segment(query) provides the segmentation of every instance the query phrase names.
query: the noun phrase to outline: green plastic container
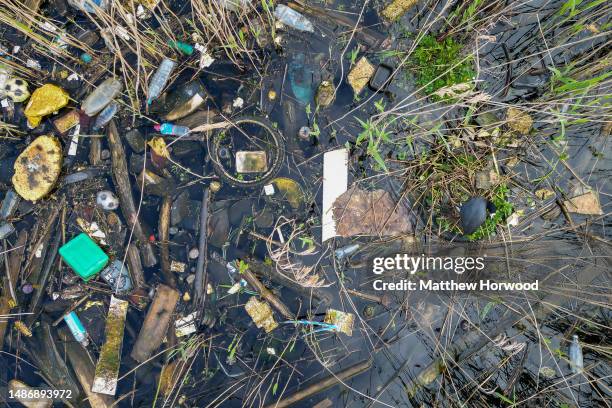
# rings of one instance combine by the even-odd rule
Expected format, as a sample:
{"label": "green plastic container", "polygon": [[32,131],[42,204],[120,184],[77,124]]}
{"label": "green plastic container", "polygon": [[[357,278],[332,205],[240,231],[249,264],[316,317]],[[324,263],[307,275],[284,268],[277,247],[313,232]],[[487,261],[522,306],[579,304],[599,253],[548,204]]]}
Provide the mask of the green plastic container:
{"label": "green plastic container", "polygon": [[86,282],[103,269],[109,261],[109,257],[104,252],[87,234],[82,233],[77,236],[62,246],[59,250],[62,259]]}

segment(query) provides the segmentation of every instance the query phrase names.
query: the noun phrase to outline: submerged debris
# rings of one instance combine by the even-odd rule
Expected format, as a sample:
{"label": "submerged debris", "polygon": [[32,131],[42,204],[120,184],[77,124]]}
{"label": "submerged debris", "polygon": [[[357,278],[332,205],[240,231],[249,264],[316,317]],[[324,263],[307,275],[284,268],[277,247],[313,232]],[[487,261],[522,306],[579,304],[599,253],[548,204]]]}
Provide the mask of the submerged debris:
{"label": "submerged debris", "polygon": [[16,192],[26,200],[35,201],[39,200],[47,195],[53,188],[60,174],[62,161],[62,148],[59,140],[52,135],[38,137],[20,154],[15,162],[15,170],[12,181]]}
{"label": "submerged debris", "polygon": [[263,301],[259,301],[256,297],[252,296],[245,305],[245,309],[255,324],[259,328],[263,328],[267,333],[273,330],[278,327],[278,323],[275,321],[272,310],[269,304]]}
{"label": "submerged debris", "polygon": [[564,204],[568,211],[575,213],[589,215],[602,215],[603,213],[602,209],[600,205],[598,196],[596,192],[592,191],[587,192],[577,196],[565,201]]}
{"label": "submerged debris", "polygon": [[367,85],[377,69],[369,61],[366,57],[361,57],[357,62],[353,68],[348,75],[347,79],[349,83],[353,89],[355,95],[359,95]]}
{"label": "submerged debris", "polygon": [[69,100],[69,96],[67,92],[58,86],[51,84],[46,84],[41,87],[36,89],[32,94],[26,107],[24,113],[28,120],[28,126],[35,129],[41,122],[43,117],[52,114],[68,104]]}
{"label": "submerged debris", "polygon": [[336,225],[336,231],[339,236],[348,237],[358,235],[402,235],[414,232],[414,225],[411,219],[410,210],[406,203],[397,204],[391,197],[389,193],[383,190],[365,191],[353,186],[335,200],[333,207],[333,215]]}

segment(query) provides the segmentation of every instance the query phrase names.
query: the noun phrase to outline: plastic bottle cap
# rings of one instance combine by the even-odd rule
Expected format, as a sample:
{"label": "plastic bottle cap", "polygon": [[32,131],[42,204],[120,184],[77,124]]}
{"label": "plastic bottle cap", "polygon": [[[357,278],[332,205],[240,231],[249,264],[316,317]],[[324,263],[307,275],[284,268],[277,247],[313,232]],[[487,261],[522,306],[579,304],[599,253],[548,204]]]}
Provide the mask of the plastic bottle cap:
{"label": "plastic bottle cap", "polygon": [[156,124],[155,126],[154,124],[154,128],[156,131],[160,131],[161,130],[161,126],[160,124]]}

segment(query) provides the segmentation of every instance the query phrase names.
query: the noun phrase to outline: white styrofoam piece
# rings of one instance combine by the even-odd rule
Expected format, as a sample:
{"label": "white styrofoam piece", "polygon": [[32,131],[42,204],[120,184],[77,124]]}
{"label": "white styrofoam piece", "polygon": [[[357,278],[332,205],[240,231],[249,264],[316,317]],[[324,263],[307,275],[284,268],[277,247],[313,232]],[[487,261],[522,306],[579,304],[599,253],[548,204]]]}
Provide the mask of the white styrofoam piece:
{"label": "white styrofoam piece", "polygon": [[336,236],[336,225],[333,219],[332,210],[334,201],[348,189],[348,150],[345,148],[325,152],[323,160],[323,189],[322,212],[322,243],[332,237]]}

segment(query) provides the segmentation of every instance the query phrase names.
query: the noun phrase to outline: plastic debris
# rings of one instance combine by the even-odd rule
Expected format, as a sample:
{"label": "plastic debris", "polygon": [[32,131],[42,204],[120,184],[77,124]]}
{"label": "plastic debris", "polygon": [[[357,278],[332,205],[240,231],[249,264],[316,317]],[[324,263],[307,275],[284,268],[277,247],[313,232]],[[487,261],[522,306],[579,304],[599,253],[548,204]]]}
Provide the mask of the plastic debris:
{"label": "plastic debris", "polygon": [[293,59],[289,65],[288,70],[288,74],[292,91],[297,100],[304,105],[308,105],[311,101],[313,97],[313,78],[314,72],[312,68],[307,65],[305,55],[302,53],[298,53]]}
{"label": "plastic debris", "polygon": [[582,372],[584,368],[582,348],[577,335],[573,335],[571,345],[570,343],[569,352],[570,364],[572,371],[572,373],[576,374]]}
{"label": "plastic debris", "polygon": [[109,0],[67,0],[68,4],[76,8],[89,13],[96,13],[97,9],[99,9],[103,11],[107,9],[109,4]]}
{"label": "plastic debris", "polygon": [[340,260],[354,253],[360,248],[360,244],[352,244],[335,250],[334,253],[336,258]]}
{"label": "plastic debris", "polygon": [[119,104],[113,101],[102,110],[97,116],[93,126],[93,130],[96,131],[102,128],[109,123],[111,119],[115,116],[119,108]]}
{"label": "plastic debris", "polygon": [[18,157],[14,165],[14,174],[12,180],[15,190],[22,198],[32,201],[36,201],[46,196],[53,188],[60,174],[62,162],[62,151],[60,142],[56,137],[50,135],[46,136],[40,136],[33,141]]}
{"label": "plastic debris", "polygon": [[8,190],[5,195],[0,205],[0,220],[4,220],[11,217],[14,213],[19,203],[19,195],[13,190]]}
{"label": "plastic debris", "polygon": [[93,392],[109,395],[115,395],[116,391],[119,373],[124,333],[125,321],[128,308],[128,302],[111,296],[105,331],[105,341],[101,349],[99,358],[96,366],[92,389]]}
{"label": "plastic debris", "polygon": [[181,337],[189,335],[194,333],[197,331],[196,322],[196,317],[198,313],[194,312],[186,316],[179,318],[175,321],[175,332],[177,337]]}
{"label": "plastic debris", "polygon": [[301,126],[298,132],[298,137],[303,140],[306,141],[307,141],[310,139],[311,135],[311,131],[309,127],[307,126]]}
{"label": "plastic debris", "polygon": [[349,83],[353,89],[355,95],[359,95],[366,86],[374,74],[376,69],[369,61],[366,57],[361,57],[358,61],[348,75],[347,79]]}
{"label": "plastic debris", "polygon": [[58,86],[51,84],[46,84],[41,87],[36,89],[32,94],[25,109],[24,113],[28,120],[28,126],[34,128],[38,126],[44,116],[51,114],[57,111],[68,104],[69,100],[69,96],[68,93]]}
{"label": "plastic debris", "polygon": [[305,200],[303,191],[301,187],[295,180],[285,177],[278,177],[272,180],[272,184],[279,194],[278,197],[288,202],[292,208],[297,209],[301,207]]}
{"label": "plastic debris", "polygon": [[263,173],[268,170],[267,159],[267,155],[265,151],[237,151],[236,154],[236,171],[239,173]]}
{"label": "plastic debris", "polygon": [[177,88],[166,97],[166,104],[170,110],[164,117],[164,120],[173,121],[180,119],[190,114],[203,105],[207,97],[207,93],[202,83],[197,79]]}
{"label": "plastic debris", "polygon": [[322,240],[323,242],[337,235],[336,230],[336,222],[334,218],[332,209],[337,198],[341,196],[348,188],[348,149],[339,149],[324,153],[323,164],[323,190],[322,213]]}
{"label": "plastic debris", "polygon": [[73,311],[64,316],[63,318],[67,325],[76,341],[85,347],[89,344],[89,341],[87,333],[77,314]]}
{"label": "plastic debris", "polygon": [[376,91],[384,91],[388,86],[390,81],[391,81],[394,70],[393,68],[385,64],[379,64],[369,82],[369,87]]}
{"label": "plastic debris", "polygon": [[111,191],[105,190],[97,193],[96,196],[96,202],[98,206],[104,210],[111,211],[117,209],[119,206],[119,200],[115,194]]}
{"label": "plastic debris", "polygon": [[99,113],[114,99],[120,94],[123,88],[122,83],[117,79],[112,77],[108,78],[97,86],[96,89],[87,96],[81,105],[81,110],[88,116],[92,117]]}
{"label": "plastic debris", "polygon": [[0,239],[4,239],[14,232],[15,231],[15,227],[12,223],[4,222],[5,223],[0,223]]}
{"label": "plastic debris", "polygon": [[300,31],[309,32],[314,32],[314,27],[312,23],[305,17],[296,11],[287,6],[282,4],[278,4],[274,11],[274,16],[280,21],[284,24],[293,28]]}
{"label": "plastic debris", "polygon": [[242,108],[244,105],[244,100],[240,97],[238,97],[234,99],[232,103],[232,107],[238,109]]}
{"label": "plastic debris", "polygon": [[22,79],[18,78],[11,78],[6,81],[2,87],[3,88],[3,92],[6,96],[10,97],[13,101],[18,103],[23,102],[30,97],[30,93],[28,90],[28,85],[26,81]]}
{"label": "plastic debris", "polygon": [[491,206],[487,200],[482,197],[473,197],[461,206],[460,211],[461,223],[463,234],[471,234],[477,230],[485,221],[487,217],[487,211]]}
{"label": "plastic debris", "polygon": [[155,130],[158,131],[162,134],[166,135],[183,136],[189,133],[190,129],[185,126],[176,125],[169,123],[161,123],[163,124],[158,124],[154,126]]}
{"label": "plastic debris", "polygon": [[109,261],[109,257],[102,250],[87,234],[81,233],[61,247],[60,246],[59,252],[63,260],[85,281],[89,280],[103,269]]}
{"label": "plastic debris", "polygon": [[119,260],[114,260],[105,268],[100,273],[100,277],[106,281],[112,289],[114,293],[119,294],[125,293],[131,291],[133,287],[131,279],[127,265],[125,265]]}
{"label": "plastic debris", "polygon": [[169,41],[168,44],[170,47],[175,49],[186,55],[192,55],[194,51],[194,47],[191,45],[187,43],[179,41]]}
{"label": "plastic debris", "polygon": [[93,221],[94,222],[88,222],[82,218],[78,217],[77,222],[78,226],[91,238],[105,247],[107,244],[106,240],[106,235],[100,228],[97,222]]}
{"label": "plastic debris", "polygon": [[352,336],[352,332],[354,321],[354,314],[348,313],[333,309],[328,309],[324,319],[324,323],[330,324],[335,326],[337,331],[341,332],[348,335],[348,336]]}
{"label": "plastic debris", "polygon": [[273,314],[272,309],[268,303],[264,301],[259,301],[255,296],[251,296],[245,306],[245,308],[250,317],[251,317],[257,328],[262,328],[268,333],[278,327],[278,324],[275,320]]}
{"label": "plastic debris", "polygon": [[170,77],[170,76],[177,63],[167,58],[165,58],[161,63],[151,79],[149,85],[149,95],[147,101],[150,104],[153,100],[157,99],[166,85]]}

